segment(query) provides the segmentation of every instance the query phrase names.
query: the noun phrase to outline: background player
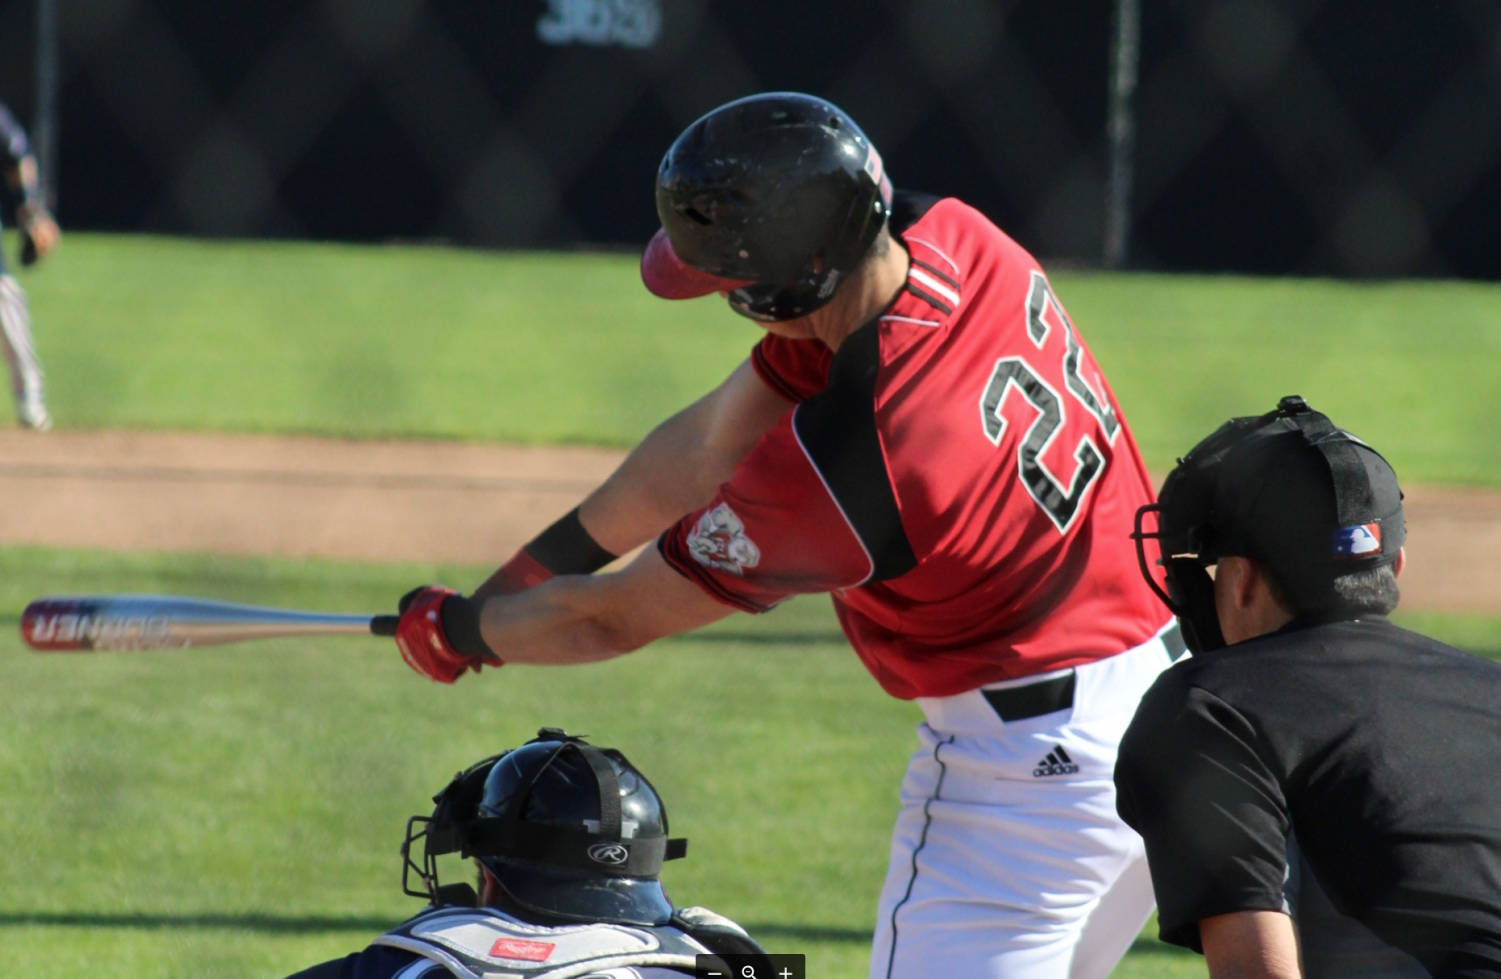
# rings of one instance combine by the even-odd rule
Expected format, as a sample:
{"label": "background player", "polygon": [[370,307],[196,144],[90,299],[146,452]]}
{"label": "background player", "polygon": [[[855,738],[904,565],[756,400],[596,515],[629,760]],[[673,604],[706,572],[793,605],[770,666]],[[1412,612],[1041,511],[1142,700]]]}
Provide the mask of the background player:
{"label": "background player", "polygon": [[[889,694],[918,700],[927,718],[907,774],[878,918],[872,976],[1106,976],[1150,914],[1151,895],[1139,838],[1117,819],[1111,775],[1117,742],[1144,689],[1171,658],[1167,618],[1136,571],[1128,534],[1135,510],[1152,499],[1148,479],[1113,396],[1034,258],[961,201],[894,193],[873,147],[849,116],[821,99],[781,92],[729,103],[691,125],[668,150],[657,176],[657,208],[664,227],[647,247],[641,269],[648,288],[667,299],[720,294],[765,331],[751,355],[718,388],[657,427],[595,492],[498,570],[469,600],[443,588],[421,588],[405,597],[397,644],[414,669],[446,682],[485,662],[569,663],[605,659],[739,611],[764,612],[794,593],[830,592],[849,642]],[[653,537],[658,541],[617,574],[588,575]]]}
{"label": "background player", "polygon": [[[1168,603],[1193,630],[1197,654],[1165,673],[1147,694],[1123,741],[1116,776],[1121,814],[1144,835],[1159,902],[1162,940],[1203,951],[1212,976],[1287,977],[1501,976],[1501,742],[1501,667],[1394,626],[1385,617],[1397,604],[1405,527],[1397,478],[1381,455],[1293,397],[1267,416],[1233,419],[1189,453],[1163,486],[1157,535],[1169,569]],[[1303,953],[1284,905],[1284,881],[1290,869],[1295,880],[1289,896]],[[1212,584],[1205,567],[1218,565]]]}
{"label": "background player", "polygon": [[[598,748],[556,729],[543,729],[531,743],[471,765],[433,798],[437,805],[431,818],[415,817],[408,823],[403,881],[406,892],[432,901],[427,910],[384,935],[361,952],[299,972],[293,979],[430,979],[452,975],[570,976],[598,979],[664,979],[693,974],[698,953],[764,954],[736,924],[701,908],[673,908],[657,878],[664,859],[684,856],[687,840],[669,840],[666,810],[652,785],[616,750]],[[456,852],[475,858],[481,887],[439,883],[437,857]],[[418,841],[423,844],[420,864],[414,861]],[[423,890],[411,888],[414,870]]]}
{"label": "background player", "polygon": [[[44,376],[33,341],[27,296],[0,256],[0,332],[3,336],[5,355],[11,371],[17,421],[21,426],[40,431],[50,429],[52,422],[45,403]],[[4,145],[4,167],[7,185],[19,201],[15,208],[21,239],[20,258],[22,265],[30,265],[48,254],[60,239],[60,231],[39,192],[37,163],[25,132],[6,106],[0,103],[0,140]]]}

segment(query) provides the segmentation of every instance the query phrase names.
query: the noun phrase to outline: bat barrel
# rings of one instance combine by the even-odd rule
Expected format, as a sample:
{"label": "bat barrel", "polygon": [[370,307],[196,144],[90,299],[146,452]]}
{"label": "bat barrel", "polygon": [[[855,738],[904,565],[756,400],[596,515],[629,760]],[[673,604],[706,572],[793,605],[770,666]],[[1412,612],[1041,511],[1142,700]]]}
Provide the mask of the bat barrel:
{"label": "bat barrel", "polygon": [[64,596],[43,598],[29,604],[21,617],[22,639],[34,649],[45,651],[128,650],[182,648],[280,637],[355,634],[372,634],[376,625],[371,616],[302,611],[173,596],[116,595],[108,596]]}

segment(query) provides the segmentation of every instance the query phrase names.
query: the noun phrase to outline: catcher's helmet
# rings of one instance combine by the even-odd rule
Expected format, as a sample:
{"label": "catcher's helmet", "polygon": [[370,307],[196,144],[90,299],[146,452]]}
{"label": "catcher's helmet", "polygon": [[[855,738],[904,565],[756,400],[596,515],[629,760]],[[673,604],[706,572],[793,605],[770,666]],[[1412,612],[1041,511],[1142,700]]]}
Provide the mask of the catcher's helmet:
{"label": "catcher's helmet", "polygon": [[[404,891],[440,903],[474,903],[470,894],[455,902],[452,889],[439,887],[435,857],[452,851],[477,859],[495,878],[514,910],[553,919],[660,926],[671,918],[673,909],[658,879],[663,861],[686,855],[686,839],[668,840],[666,810],[652,785],[616,750],[598,748],[556,729],[542,729],[536,739],[516,749],[485,760],[462,772],[436,798],[432,818],[412,817],[403,850],[408,873],[416,868],[425,890],[414,890],[404,875]],[[425,858],[421,868],[412,862],[411,845],[425,834]]]}
{"label": "catcher's helmet", "polygon": [[829,302],[842,279],[864,259],[889,217],[892,190],[877,152],[855,122],[833,104],[809,95],[781,92],[746,97],[715,109],[689,126],[666,152],[657,174],[656,201],[662,228],[648,246],[642,260],[642,279],[653,294],[670,299],[692,298],[724,290],[737,312],[761,321],[790,320],[806,315]]}
{"label": "catcher's helmet", "polygon": [[[1314,604],[1332,595],[1335,577],[1394,563],[1406,536],[1401,493],[1394,471],[1380,454],[1295,396],[1287,396],[1269,414],[1231,419],[1192,449],[1165,480],[1157,503],[1139,509],[1134,534],[1141,571],[1155,592],[1183,624],[1186,642],[1195,653],[1224,646],[1207,569],[1224,556],[1245,556],[1261,562],[1302,599]],[[1146,555],[1146,542],[1157,542],[1164,581],[1160,585]],[[1157,526],[1153,532],[1143,529],[1148,516],[1155,513]]]}

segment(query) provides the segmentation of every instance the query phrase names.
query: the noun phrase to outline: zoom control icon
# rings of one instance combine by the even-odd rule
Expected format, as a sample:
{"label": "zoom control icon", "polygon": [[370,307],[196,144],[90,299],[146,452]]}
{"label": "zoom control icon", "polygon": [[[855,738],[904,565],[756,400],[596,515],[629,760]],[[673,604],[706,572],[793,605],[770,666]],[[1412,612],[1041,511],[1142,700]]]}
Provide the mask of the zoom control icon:
{"label": "zoom control icon", "polygon": [[698,955],[695,970],[696,979],[806,979],[805,954],[723,954],[719,955]]}

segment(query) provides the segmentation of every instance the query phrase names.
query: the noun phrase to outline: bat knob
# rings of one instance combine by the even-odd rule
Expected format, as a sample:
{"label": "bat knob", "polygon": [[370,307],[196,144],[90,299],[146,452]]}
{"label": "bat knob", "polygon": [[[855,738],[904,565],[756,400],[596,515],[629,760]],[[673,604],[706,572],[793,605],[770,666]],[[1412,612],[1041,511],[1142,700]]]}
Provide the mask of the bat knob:
{"label": "bat knob", "polygon": [[21,638],[30,648],[40,651],[78,651],[92,649],[95,636],[94,608],[89,602],[68,598],[42,598],[29,603],[23,612],[20,621]]}
{"label": "bat knob", "polygon": [[400,617],[396,615],[378,615],[371,618],[370,631],[375,636],[393,637],[396,635]]}

